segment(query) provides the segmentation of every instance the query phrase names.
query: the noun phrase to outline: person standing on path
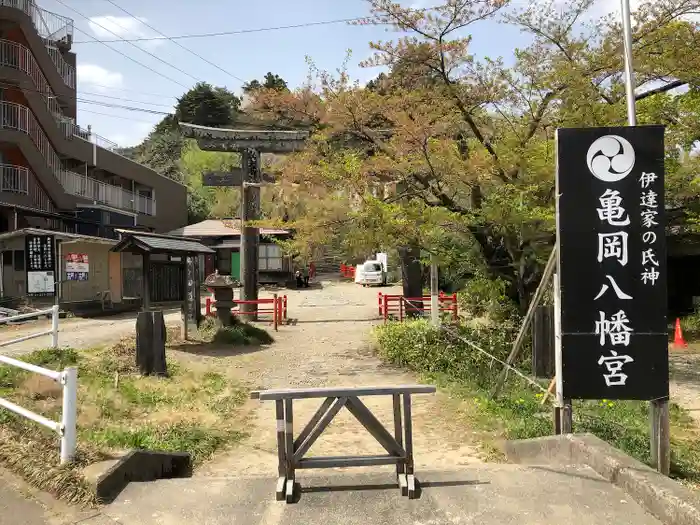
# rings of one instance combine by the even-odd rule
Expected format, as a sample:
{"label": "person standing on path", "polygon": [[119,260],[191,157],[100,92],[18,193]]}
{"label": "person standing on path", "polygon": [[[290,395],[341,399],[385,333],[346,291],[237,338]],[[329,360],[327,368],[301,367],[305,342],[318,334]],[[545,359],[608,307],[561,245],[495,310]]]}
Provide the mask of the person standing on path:
{"label": "person standing on path", "polygon": [[302,271],[303,273],[303,283],[305,288],[309,288],[309,267],[305,264]]}

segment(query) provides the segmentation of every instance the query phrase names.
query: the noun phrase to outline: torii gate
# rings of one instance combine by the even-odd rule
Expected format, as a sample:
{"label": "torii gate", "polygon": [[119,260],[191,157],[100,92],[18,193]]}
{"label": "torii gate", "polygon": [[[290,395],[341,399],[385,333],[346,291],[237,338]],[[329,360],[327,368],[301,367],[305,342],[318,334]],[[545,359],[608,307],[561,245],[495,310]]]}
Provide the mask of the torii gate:
{"label": "torii gate", "polygon": [[[242,157],[240,168],[228,173],[213,173],[203,174],[203,182],[208,186],[241,187],[241,278],[243,289],[242,299],[246,301],[254,301],[258,299],[258,262],[259,228],[247,226],[248,222],[260,219],[260,186],[270,178],[260,173],[260,153],[290,153],[303,149],[310,133],[306,131],[248,130],[215,128],[185,123],[179,123],[185,137],[196,139],[199,148],[205,151],[240,152]],[[256,304],[241,304],[241,312],[256,312],[258,308]]]}

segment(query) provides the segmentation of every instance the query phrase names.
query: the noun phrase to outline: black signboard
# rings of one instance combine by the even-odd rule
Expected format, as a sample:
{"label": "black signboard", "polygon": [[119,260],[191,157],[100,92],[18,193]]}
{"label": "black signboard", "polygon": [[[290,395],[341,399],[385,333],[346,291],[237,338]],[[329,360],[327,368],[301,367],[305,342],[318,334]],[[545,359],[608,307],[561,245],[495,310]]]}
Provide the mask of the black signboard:
{"label": "black signboard", "polygon": [[187,302],[186,317],[185,322],[189,325],[196,329],[201,315],[200,289],[199,280],[199,261],[198,256],[188,256],[186,259],[186,277],[187,283],[186,290]]}
{"label": "black signboard", "polygon": [[55,248],[54,237],[51,235],[26,235],[25,240],[27,294],[33,296],[53,296],[55,293],[55,279],[54,274],[56,261],[55,256]]}
{"label": "black signboard", "polygon": [[664,129],[661,125],[611,128],[559,129],[557,135],[557,215],[561,324],[563,398],[573,399],[627,399],[650,400],[669,396],[668,367],[665,218],[664,209]]}

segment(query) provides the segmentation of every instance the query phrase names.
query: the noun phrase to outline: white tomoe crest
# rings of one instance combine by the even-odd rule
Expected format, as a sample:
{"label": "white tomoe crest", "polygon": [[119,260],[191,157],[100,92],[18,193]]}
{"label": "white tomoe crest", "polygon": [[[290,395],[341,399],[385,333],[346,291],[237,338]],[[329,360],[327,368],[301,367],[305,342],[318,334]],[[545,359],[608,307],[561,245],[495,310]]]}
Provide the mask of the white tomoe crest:
{"label": "white tomoe crest", "polygon": [[625,138],[615,135],[606,135],[593,142],[587,153],[587,162],[588,168],[595,177],[604,182],[616,182],[626,177],[633,169],[635,162],[635,153],[633,147]]}

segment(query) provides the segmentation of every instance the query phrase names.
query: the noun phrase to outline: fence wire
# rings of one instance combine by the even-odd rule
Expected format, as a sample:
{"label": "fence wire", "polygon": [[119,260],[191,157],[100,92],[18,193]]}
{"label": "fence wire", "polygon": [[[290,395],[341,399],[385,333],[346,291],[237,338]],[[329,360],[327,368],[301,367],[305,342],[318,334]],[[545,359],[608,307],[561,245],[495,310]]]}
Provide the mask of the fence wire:
{"label": "fence wire", "polygon": [[[545,388],[512,365],[501,359],[462,336],[462,335],[446,326],[442,325],[440,328],[454,338],[455,338],[491,359],[491,360],[504,366],[507,370],[512,371],[517,375],[523,379],[529,384],[541,391],[547,394],[547,389]],[[403,301],[415,308],[420,309],[417,302],[403,298]]]}

